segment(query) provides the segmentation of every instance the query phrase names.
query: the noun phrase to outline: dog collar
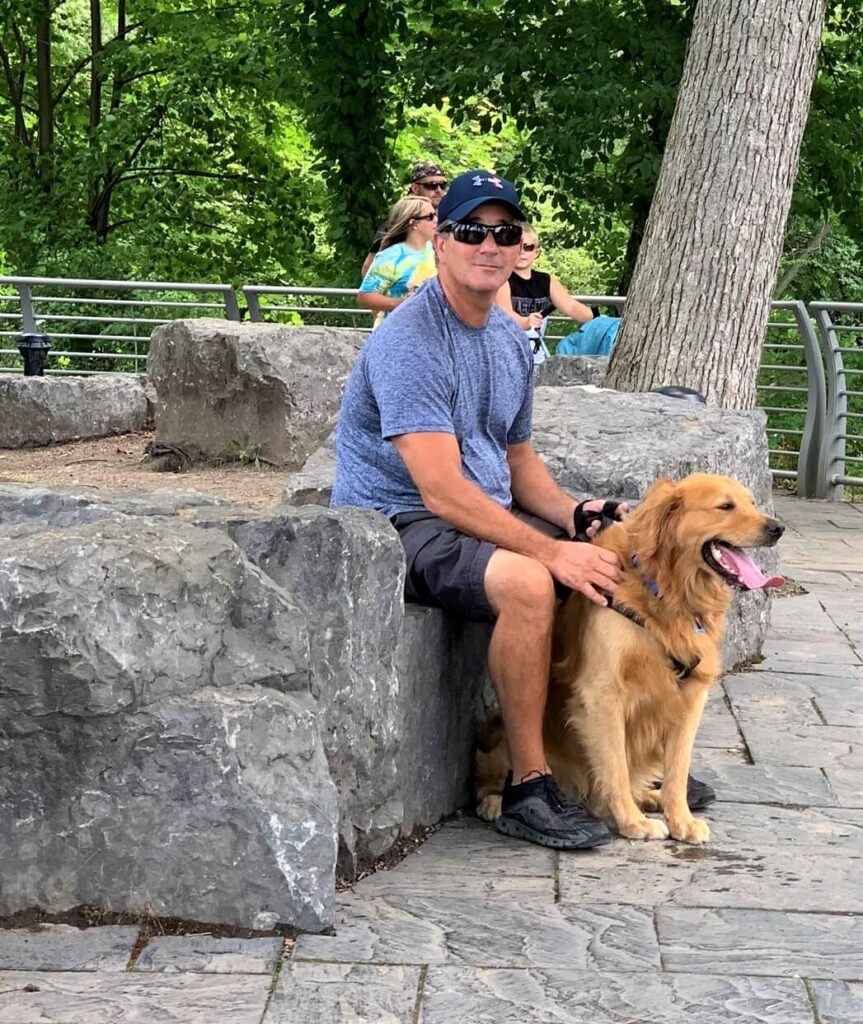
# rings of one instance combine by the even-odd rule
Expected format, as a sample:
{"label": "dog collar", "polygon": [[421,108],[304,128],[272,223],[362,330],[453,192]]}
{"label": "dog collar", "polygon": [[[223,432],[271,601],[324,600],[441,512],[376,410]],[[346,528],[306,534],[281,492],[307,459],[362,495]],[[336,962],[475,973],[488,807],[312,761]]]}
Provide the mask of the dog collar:
{"label": "dog collar", "polygon": [[[651,578],[641,572],[641,579],[655,597],[661,598],[657,583]],[[694,616],[694,631],[699,634],[703,634],[708,631],[700,615]],[[634,569],[639,570],[639,562],[637,554],[631,555],[631,564]],[[637,624],[643,625],[643,621]]]}

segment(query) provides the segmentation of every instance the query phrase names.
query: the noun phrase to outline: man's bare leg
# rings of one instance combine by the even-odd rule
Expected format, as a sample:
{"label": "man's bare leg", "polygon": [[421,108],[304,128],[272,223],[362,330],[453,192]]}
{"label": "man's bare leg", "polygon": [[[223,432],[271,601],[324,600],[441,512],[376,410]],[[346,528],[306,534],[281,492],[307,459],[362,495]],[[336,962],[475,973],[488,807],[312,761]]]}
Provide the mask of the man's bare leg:
{"label": "man's bare leg", "polygon": [[543,721],[548,685],[555,600],[553,578],[538,561],[498,548],[489,562],[485,577],[486,594],[498,615],[489,648],[489,668],[501,708],[513,770],[512,781],[505,784],[495,828],[501,833],[557,849],[589,849],[609,841],[608,828],[562,794],[550,774],[543,743]]}
{"label": "man's bare leg", "polygon": [[488,652],[489,669],[501,709],[516,783],[532,773],[549,771],[543,746],[542,729],[549,674],[555,595],[552,577],[538,561],[513,552],[499,549],[490,557],[485,576],[486,595],[498,615]]}

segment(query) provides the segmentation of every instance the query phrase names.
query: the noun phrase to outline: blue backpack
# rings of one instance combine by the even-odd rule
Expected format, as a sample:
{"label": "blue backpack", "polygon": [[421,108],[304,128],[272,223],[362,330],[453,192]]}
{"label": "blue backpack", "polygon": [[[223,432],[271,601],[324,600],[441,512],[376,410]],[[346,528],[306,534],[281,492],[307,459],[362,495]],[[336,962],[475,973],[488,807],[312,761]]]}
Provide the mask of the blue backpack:
{"label": "blue backpack", "polygon": [[603,315],[594,318],[581,326],[577,331],[566,336],[557,343],[556,354],[563,355],[609,356],[613,349],[620,324],[620,318]]}

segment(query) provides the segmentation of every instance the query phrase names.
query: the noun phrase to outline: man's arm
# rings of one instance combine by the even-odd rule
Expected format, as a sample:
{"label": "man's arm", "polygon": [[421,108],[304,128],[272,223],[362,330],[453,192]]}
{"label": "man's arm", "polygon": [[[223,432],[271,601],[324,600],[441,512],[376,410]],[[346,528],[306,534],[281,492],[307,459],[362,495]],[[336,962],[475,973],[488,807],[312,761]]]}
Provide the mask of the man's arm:
{"label": "man's arm", "polygon": [[511,490],[516,504],[524,510],[559,526],[571,536],[575,533],[573,515],[577,501],[559,486],[529,441],[508,445],[507,458],[511,475]]}
{"label": "man's arm", "polygon": [[[615,554],[592,545],[553,540],[515,517],[462,475],[461,455],[455,436],[448,433],[405,433],[391,439],[408,470],[428,511],[444,519],[460,531],[490,542],[497,546],[535,559],[545,566],[555,578],[599,604],[605,605],[606,601],[595,588],[613,591],[618,577],[618,563]],[[570,518],[576,502],[558,488],[546,471],[549,482],[567,500]]]}

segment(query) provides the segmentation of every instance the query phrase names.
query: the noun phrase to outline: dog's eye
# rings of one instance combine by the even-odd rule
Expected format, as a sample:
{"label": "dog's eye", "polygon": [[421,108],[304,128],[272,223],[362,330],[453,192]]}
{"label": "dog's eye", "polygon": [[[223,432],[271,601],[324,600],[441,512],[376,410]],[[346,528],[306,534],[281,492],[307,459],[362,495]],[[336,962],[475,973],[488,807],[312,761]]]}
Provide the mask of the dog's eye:
{"label": "dog's eye", "polygon": [[734,502],[726,502],[717,507],[721,510],[729,511],[735,508]]}

